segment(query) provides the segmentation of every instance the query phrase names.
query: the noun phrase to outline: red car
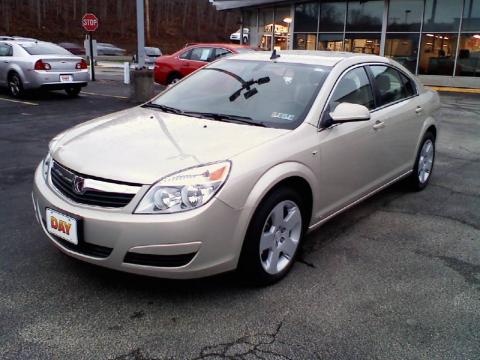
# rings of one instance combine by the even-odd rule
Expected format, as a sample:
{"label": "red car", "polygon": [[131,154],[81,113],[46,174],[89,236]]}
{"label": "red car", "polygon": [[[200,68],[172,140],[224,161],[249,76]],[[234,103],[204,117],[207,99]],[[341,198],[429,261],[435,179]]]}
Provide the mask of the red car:
{"label": "red car", "polygon": [[172,55],[166,55],[157,59],[155,63],[154,74],[155,82],[164,85],[169,85],[174,83],[198,69],[219,58],[231,54],[235,54],[244,52],[255,51],[255,49],[244,45],[228,44],[205,43],[199,44],[188,45]]}

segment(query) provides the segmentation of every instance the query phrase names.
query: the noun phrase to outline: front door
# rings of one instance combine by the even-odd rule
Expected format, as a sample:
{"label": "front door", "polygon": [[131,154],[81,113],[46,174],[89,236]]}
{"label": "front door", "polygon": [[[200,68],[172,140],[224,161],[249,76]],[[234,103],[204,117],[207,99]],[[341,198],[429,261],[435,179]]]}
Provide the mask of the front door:
{"label": "front door", "polygon": [[[316,215],[317,219],[325,218],[378,187],[385,172],[385,154],[381,144],[384,136],[384,125],[373,111],[370,120],[336,124],[319,132],[320,154],[317,175],[320,180],[320,192],[318,196],[319,211]],[[364,67],[358,67],[346,72],[336,85],[322,120],[325,121],[328,114],[334,110],[337,105],[343,102],[359,104],[373,110],[375,106],[373,91]]]}

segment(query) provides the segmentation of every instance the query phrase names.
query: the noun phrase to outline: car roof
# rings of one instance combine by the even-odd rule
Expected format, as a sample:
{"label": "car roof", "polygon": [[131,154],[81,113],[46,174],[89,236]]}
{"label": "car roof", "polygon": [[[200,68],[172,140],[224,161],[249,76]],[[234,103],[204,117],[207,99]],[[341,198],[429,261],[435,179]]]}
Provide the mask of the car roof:
{"label": "car roof", "polygon": [[[283,51],[278,51],[277,54],[281,56],[275,60],[278,62],[301,63],[316,65],[333,66],[346,59],[357,60],[354,62],[366,62],[370,61],[375,62],[388,62],[385,58],[375,55],[345,52],[323,51],[297,50],[287,50]],[[267,51],[259,51],[255,52],[242,53],[234,56],[233,59],[246,60],[250,60],[265,61],[270,60],[273,52]]]}
{"label": "car roof", "polygon": [[215,47],[221,47],[233,49],[238,48],[250,48],[250,46],[246,45],[235,44],[229,43],[190,43],[185,46],[186,47],[200,47],[204,46]]}

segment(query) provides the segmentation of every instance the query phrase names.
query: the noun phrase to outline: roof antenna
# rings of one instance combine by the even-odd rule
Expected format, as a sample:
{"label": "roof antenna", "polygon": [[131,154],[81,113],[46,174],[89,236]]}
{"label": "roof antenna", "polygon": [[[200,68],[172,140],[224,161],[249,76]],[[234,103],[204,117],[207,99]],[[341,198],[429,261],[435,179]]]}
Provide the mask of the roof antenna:
{"label": "roof antenna", "polygon": [[270,60],[274,60],[278,58],[280,58],[280,56],[281,55],[277,54],[277,50],[275,49],[274,49],[270,58]]}

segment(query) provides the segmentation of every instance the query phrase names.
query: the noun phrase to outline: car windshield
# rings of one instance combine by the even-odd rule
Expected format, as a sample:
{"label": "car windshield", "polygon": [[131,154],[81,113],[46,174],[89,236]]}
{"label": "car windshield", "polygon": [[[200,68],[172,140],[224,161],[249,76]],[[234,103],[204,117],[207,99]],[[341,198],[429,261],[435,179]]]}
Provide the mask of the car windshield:
{"label": "car windshield", "polygon": [[33,42],[29,43],[24,43],[18,44],[31,55],[48,55],[52,54],[57,55],[73,55],[69,51],[57,45],[48,43],[38,43]]}
{"label": "car windshield", "polygon": [[262,126],[291,129],[295,128],[303,121],[331,68],[326,66],[276,62],[272,61],[254,61],[246,60],[226,59],[215,62],[192,75],[163,93],[151,102],[149,106],[155,106],[165,111],[180,113],[187,115],[210,118],[222,121],[238,121]]}

